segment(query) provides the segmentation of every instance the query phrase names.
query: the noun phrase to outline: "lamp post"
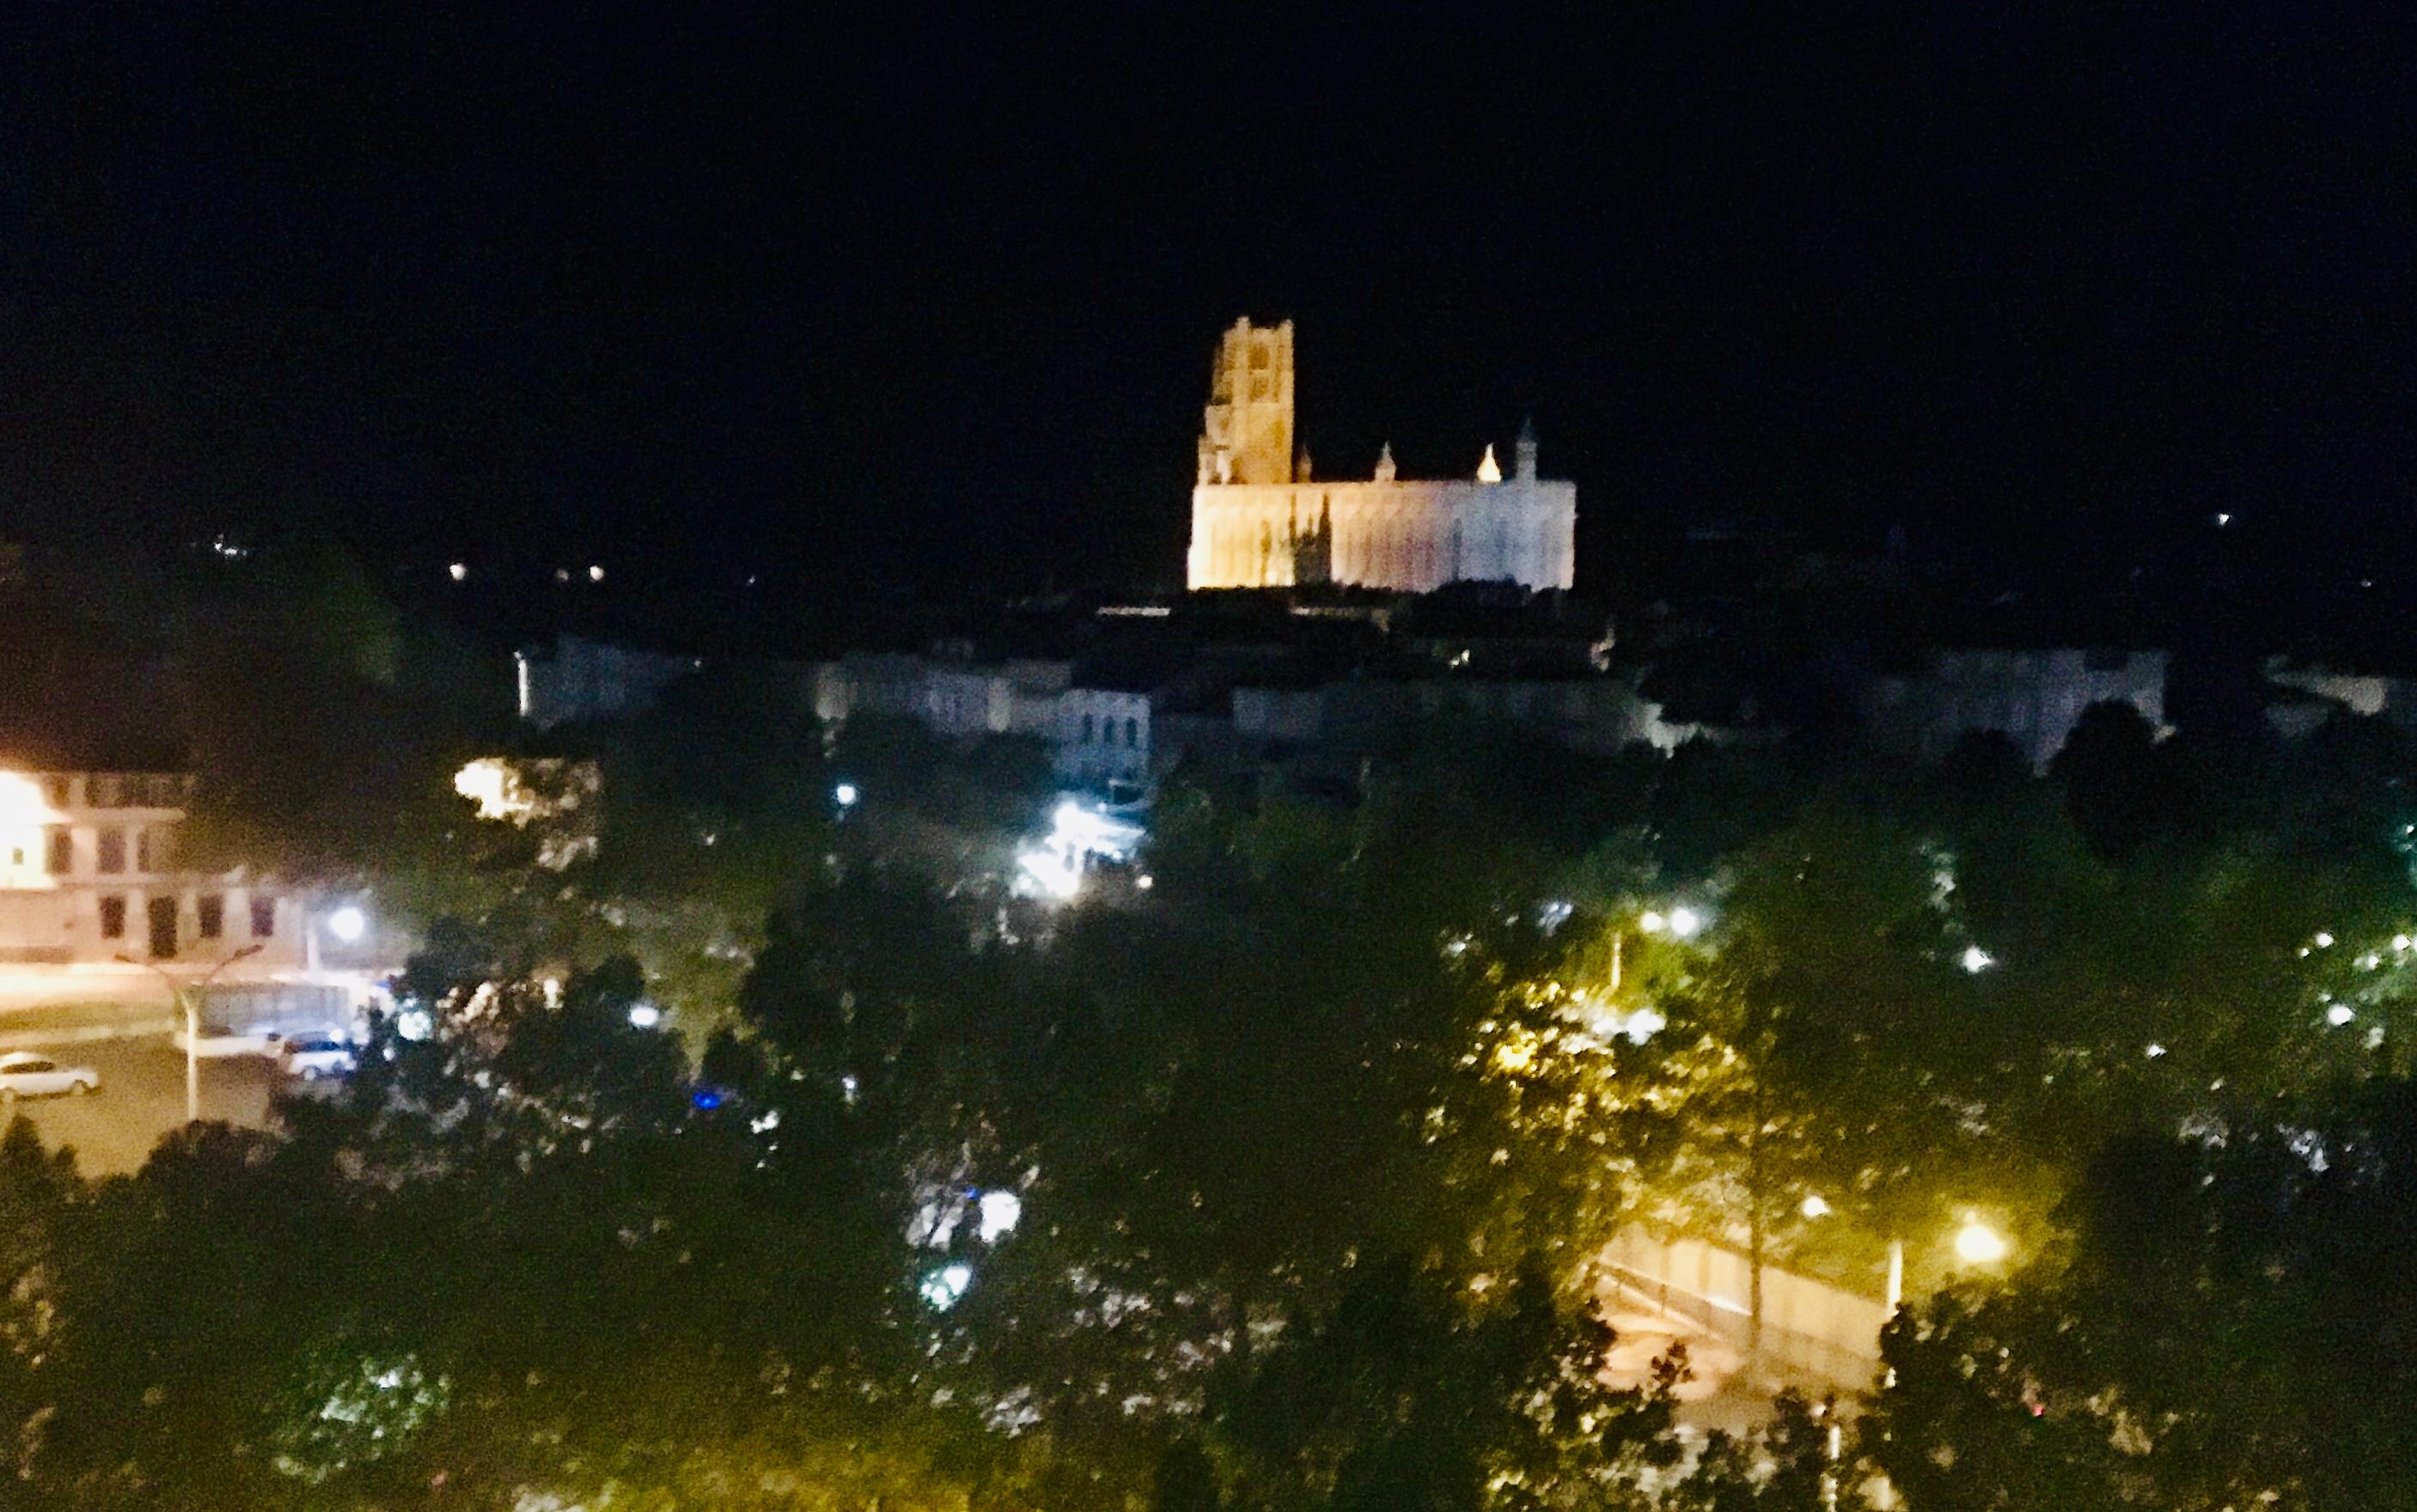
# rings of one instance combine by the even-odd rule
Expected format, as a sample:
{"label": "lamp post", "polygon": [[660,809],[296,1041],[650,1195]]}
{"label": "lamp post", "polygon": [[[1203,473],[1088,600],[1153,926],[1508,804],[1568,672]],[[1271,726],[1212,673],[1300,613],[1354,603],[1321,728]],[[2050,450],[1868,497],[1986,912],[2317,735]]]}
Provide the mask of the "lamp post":
{"label": "lamp post", "polygon": [[131,957],[120,952],[114,959],[123,963],[138,965],[156,974],[169,986],[173,1000],[181,1009],[185,1021],[187,1124],[199,1122],[198,1040],[198,993],[206,989],[226,967],[260,952],[263,946],[256,943],[236,951],[219,961],[197,983],[180,984],[163,969],[153,963],[134,960]]}

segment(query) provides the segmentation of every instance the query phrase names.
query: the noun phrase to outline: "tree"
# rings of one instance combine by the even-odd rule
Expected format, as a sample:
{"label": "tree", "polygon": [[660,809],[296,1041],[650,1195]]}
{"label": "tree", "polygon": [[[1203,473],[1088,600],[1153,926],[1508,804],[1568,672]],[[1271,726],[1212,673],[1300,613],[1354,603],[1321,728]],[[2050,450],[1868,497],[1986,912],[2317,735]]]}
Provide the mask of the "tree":
{"label": "tree", "polygon": [[2405,1249],[2417,1226],[2417,1087],[2397,1081],[2376,1085],[2333,1114],[2310,1116],[2263,1103],[2236,1105],[2218,1136],[2185,1142],[2152,1133],[2114,1142],[2093,1164],[2060,1216],[2067,1235],[1999,1287],[1960,1288],[1903,1317],[1885,1343],[1895,1383],[1877,1398],[1866,1443],[1911,1504],[1950,1506],[2123,1505],[2174,1509],[2263,1504],[2316,1512],[2406,1504],[2417,1490],[2409,1425],[2417,1386],[2404,1356],[2417,1322]]}

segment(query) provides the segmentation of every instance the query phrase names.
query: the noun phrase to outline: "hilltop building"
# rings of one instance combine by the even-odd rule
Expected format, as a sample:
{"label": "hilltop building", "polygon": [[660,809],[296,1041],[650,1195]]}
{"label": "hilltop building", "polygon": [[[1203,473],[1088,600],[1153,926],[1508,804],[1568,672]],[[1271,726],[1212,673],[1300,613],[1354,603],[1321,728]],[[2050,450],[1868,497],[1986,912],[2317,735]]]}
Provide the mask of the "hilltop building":
{"label": "hilltop building", "polygon": [[1540,477],[1533,426],[1522,427],[1507,478],[1489,446],[1473,478],[1461,480],[1400,479],[1388,445],[1368,481],[1316,481],[1306,451],[1296,452],[1294,341],[1292,323],[1259,328],[1244,318],[1225,333],[1217,355],[1199,445],[1187,577],[1191,589],[1343,584],[1424,594],[1454,582],[1509,582],[1529,589],[1569,589],[1574,578],[1575,484]]}

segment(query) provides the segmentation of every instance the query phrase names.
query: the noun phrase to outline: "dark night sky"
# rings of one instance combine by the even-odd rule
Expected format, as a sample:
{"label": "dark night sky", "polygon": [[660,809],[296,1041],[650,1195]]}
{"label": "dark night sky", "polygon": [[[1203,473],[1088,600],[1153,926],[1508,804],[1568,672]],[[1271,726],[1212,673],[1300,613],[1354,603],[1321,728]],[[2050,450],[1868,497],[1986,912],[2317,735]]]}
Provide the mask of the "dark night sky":
{"label": "dark night sky", "polygon": [[2406,7],[1584,6],[1507,19],[1494,8],[1395,8],[1381,23],[1325,8],[1169,26],[1154,6],[1088,16],[1035,6],[977,19],[908,8],[434,4],[21,6],[0,39],[0,528],[48,541],[331,523],[377,557],[585,559],[700,586],[748,569],[852,582],[907,565],[922,585],[1178,575],[1196,421],[1217,330],[1239,312],[1300,323],[1303,436],[1326,473],[1361,475],[1387,436],[1409,473],[1459,473],[1533,410],[1550,470],[1578,477],[1595,582],[1615,571],[1619,532],[1743,512],[1848,536],[1888,524],[2030,571],[2168,555],[2216,508],[2242,514],[2257,556],[2305,573],[2410,570],[2417,98]]}

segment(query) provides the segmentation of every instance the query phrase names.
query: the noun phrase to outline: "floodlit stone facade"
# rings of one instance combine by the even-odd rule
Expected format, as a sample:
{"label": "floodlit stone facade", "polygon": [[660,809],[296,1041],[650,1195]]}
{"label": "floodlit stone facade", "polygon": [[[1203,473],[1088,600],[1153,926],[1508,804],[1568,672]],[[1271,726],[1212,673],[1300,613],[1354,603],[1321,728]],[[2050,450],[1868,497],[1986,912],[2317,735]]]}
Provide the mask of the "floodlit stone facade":
{"label": "floodlit stone facade", "polygon": [[254,970],[301,965],[306,924],[300,900],[245,873],[197,874],[177,866],[177,837],[184,824],[191,779],[180,773],[33,770],[0,772],[0,964],[57,966],[108,963],[115,960],[206,962],[255,946]]}
{"label": "floodlit stone facade", "polygon": [[1399,479],[1388,446],[1369,481],[1315,481],[1305,453],[1295,458],[1293,332],[1289,321],[1271,328],[1254,327],[1246,318],[1225,333],[1217,356],[1199,448],[1187,577],[1192,589],[1333,583],[1425,593],[1455,582],[1510,582],[1530,589],[1568,589],[1574,580],[1575,484],[1540,477],[1533,428],[1523,428],[1507,478],[1489,447],[1475,477],[1465,480]]}

